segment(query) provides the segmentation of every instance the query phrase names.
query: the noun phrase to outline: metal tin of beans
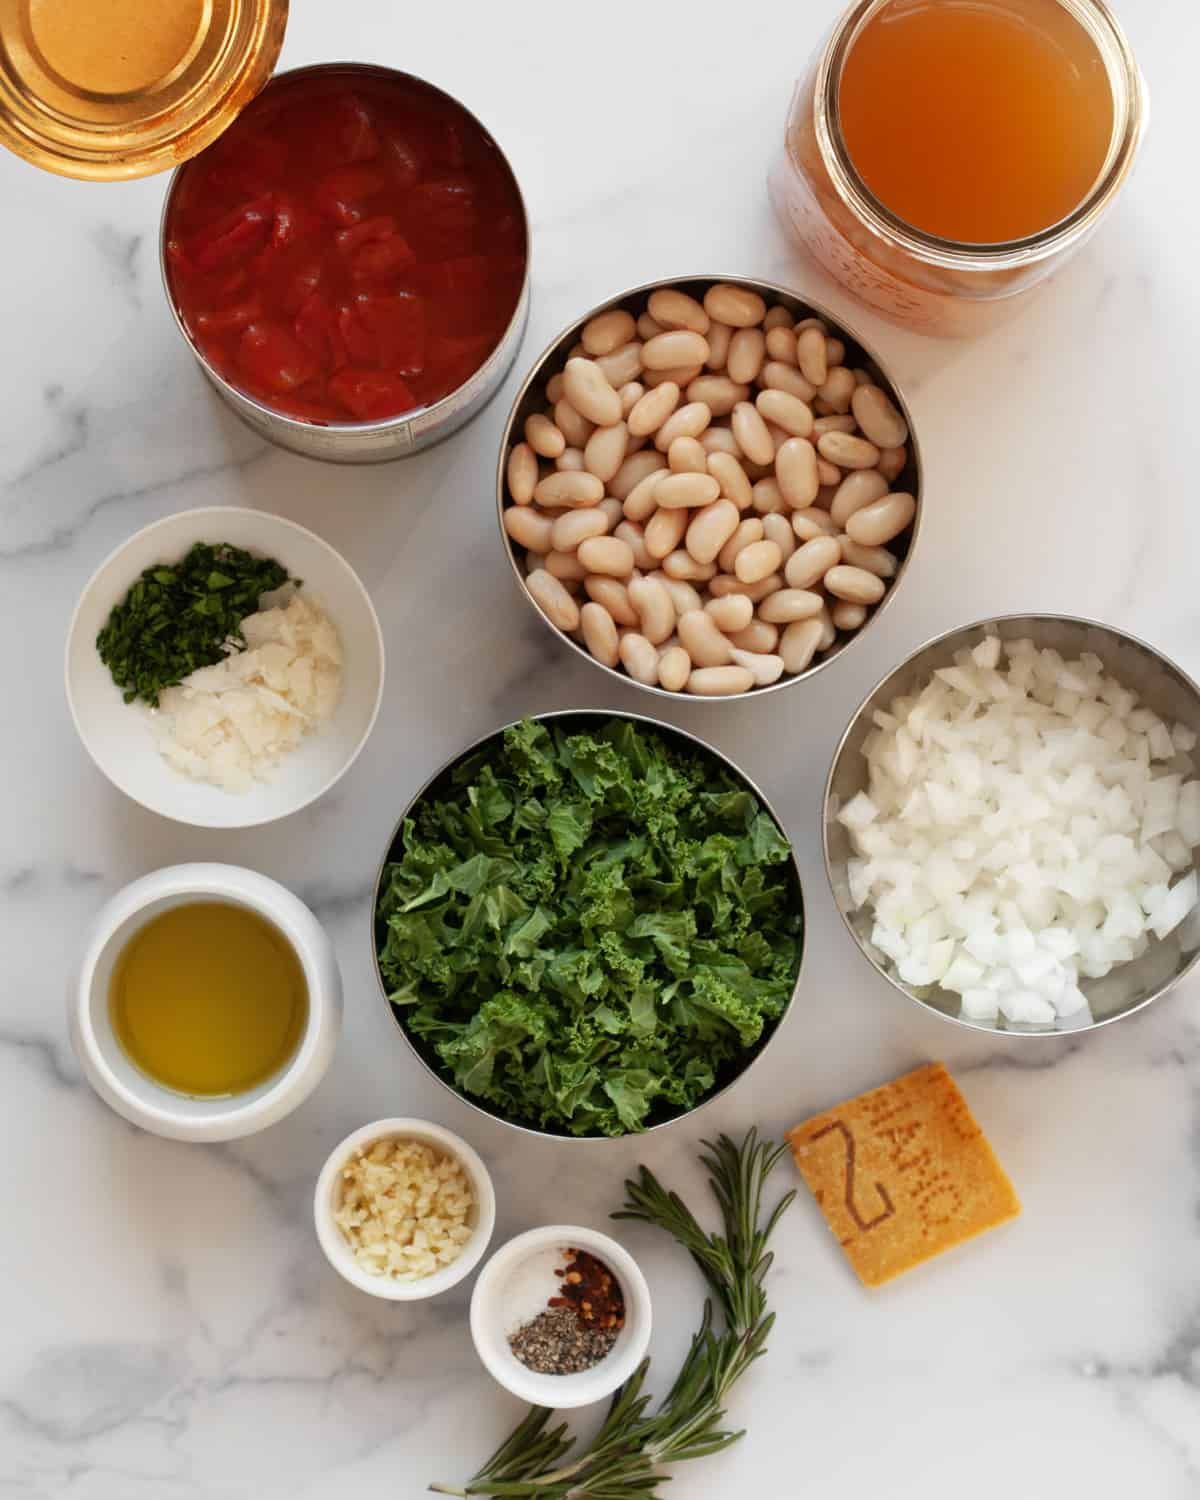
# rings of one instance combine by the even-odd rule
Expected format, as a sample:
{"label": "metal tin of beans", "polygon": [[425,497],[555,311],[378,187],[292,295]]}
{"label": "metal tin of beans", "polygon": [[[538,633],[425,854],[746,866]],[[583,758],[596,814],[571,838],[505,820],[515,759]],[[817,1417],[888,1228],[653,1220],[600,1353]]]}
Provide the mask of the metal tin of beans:
{"label": "metal tin of beans", "polygon": [[[209,361],[189,333],[172,293],[166,256],[167,226],[182,167],[171,175],[160,224],[160,269],[167,301],[179,331],[209,381],[237,416],[257,433],[278,446],[315,459],[344,464],[371,464],[408,456],[440,442],[477,415],[497,393],[518,352],[528,320],[530,297],[530,237],[528,211],[511,164],[497,144],[497,150],[513,178],[525,233],[525,268],[519,297],[505,331],[482,365],[460,386],[434,403],[380,420],[321,424],[283,414],[230,382]],[[319,64],[274,75],[278,79],[294,79],[347,70],[379,78],[413,81],[451,101],[471,119],[483,135],[496,144],[490,132],[464,104],[435,85],[399,70],[362,63],[341,62]]]}
{"label": "metal tin of beans", "polygon": [[[753,779],[723,752],[679,727],[647,716],[615,710],[559,710],[534,716],[539,723],[577,730],[585,729],[599,721],[624,720],[716,758],[741,783],[756,796],[788,842],[793,893],[797,911],[801,917],[800,958],[792,991],[780,1016],[734,1075],[726,1079],[713,1093],[691,1109],[636,1133],[640,1137],[694,1118],[743,1080],[781,1033],[799,992],[807,937],[804,899],[798,858],[782,818]],[[497,1120],[531,1138],[590,1143],[627,1140],[631,1137],[577,1136],[539,1129],[507,1119],[485,1103],[457,1090],[406,1029],[397,1008],[388,1002],[388,988],[379,966],[376,915],[384,876],[405,823],[419,803],[432,792],[455,766],[514,726],[516,721],[491,730],[446,759],[411,798],[389,835],[377,873],[371,904],[371,943],[372,963],[381,995],[405,1043],[430,1076],[455,1097],[486,1118]]]}
{"label": "metal tin of beans", "polygon": [[[1006,641],[1029,638],[1038,649],[1053,648],[1069,659],[1088,651],[1100,659],[1106,672],[1137,693],[1141,702],[1167,721],[1179,722],[1200,736],[1200,685],[1154,647],[1130,634],[1086,618],[1054,614],[999,616],[950,630],[925,642],[885,675],[857,707],[834,753],[824,793],[823,842],[826,871],[840,916],[864,957],[891,986],[926,1011],[967,1029],[1005,1037],[1065,1038],[1096,1030],[1146,1007],[1192,971],[1200,958],[1200,948],[1188,947],[1180,929],[1154,942],[1141,957],[1118,965],[1103,980],[1083,979],[1079,985],[1096,1007],[1090,1024],[1061,1029],[1012,1023],[1002,1027],[958,1015],[959,996],[936,985],[917,987],[900,979],[892,962],[873,944],[874,911],[869,906],[855,907],[850,894],[848,864],[853,852],[847,832],[837,814],[867,783],[867,763],[862,751],[878,710],[886,710],[897,697],[917,693],[937,669],[952,665],[956,651],[973,648],[991,635]],[[1193,869],[1200,866],[1193,851]]]}
{"label": "metal tin of beans", "polygon": [[[915,549],[924,512],[922,462],[918,436],[905,398],[868,345],[839,317],[805,296],[776,284],[745,276],[713,274],[671,278],[645,283],[598,304],[565,329],[540,353],[517,395],[503,433],[496,473],[497,517],[501,541],[522,598],[556,637],[596,668],[626,684],[666,700],[697,702],[729,702],[776,692],[806,681],[835,661],[880,618],[900,588]],[[866,368],[903,415],[909,430],[905,468],[894,478],[893,487],[916,497],[916,512],[904,535],[888,545],[898,556],[899,565],[881,600],[873,606],[860,628],[839,637],[803,671],[781,676],[775,683],[716,698],[671,691],[639,681],[624,671],[595,659],[582,642],[553,625],[528,592],[518,551],[503,526],[507,502],[507,458],[514,443],[519,441],[528,416],[546,410],[545,383],[562,369],[585,324],[605,311],[624,307],[636,317],[645,311],[650,294],[660,289],[678,289],[701,301],[706,290],[717,283],[747,288],[771,303],[786,306],[798,321],[808,317],[821,318],[829,327],[830,335],[844,341],[846,366]]]}

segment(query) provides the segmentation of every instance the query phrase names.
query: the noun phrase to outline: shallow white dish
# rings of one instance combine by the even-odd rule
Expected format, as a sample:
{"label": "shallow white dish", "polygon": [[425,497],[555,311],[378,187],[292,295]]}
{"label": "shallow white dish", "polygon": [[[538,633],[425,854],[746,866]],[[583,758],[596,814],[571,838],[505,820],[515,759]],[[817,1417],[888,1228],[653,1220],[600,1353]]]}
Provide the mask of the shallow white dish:
{"label": "shallow white dish", "polygon": [[[100,910],[92,924],[68,1005],[68,1022],[72,1043],[90,1084],[107,1104],[127,1120],[154,1134],[184,1141],[223,1141],[250,1135],[278,1121],[304,1101],[322,1079],[332,1059],[342,1020],[342,990],[340,974],[329,938],[309,908],[282,885],[258,873],[228,864],[200,863],[162,868],[127,885]],[[281,1071],[245,1093],[223,1098],[190,1097],[163,1087],[136,1068],[117,1041],[109,1016],[109,990],[114,966],[131,937],[152,918],[168,910],[198,900],[219,900],[247,907],[270,921],[288,939],[302,965],[308,992],[308,1019],[297,1051]]]}
{"label": "shallow white dish", "polygon": [[[314,533],[277,515],[239,507],[206,507],[175,514],[144,528],[112,552],[85,586],[67,634],[65,672],[67,699],[80,739],[98,767],[121,791],[150,810],[180,822],[206,827],[247,827],[272,821],[301,809],[327,791],[349,769],[366,742],[378,712],[384,684],[384,647],[378,619],[364,585],[344,558]],[[167,764],[157,749],[145,704],[126,704],[94,644],[109,615],[143,571],[154,563],[180,561],[194,542],[229,543],[275,559],[322,605],[338,629],[343,649],[342,696],[332,718],[281,760],[269,779],[240,794],[190,780]]]}
{"label": "shallow white dish", "polygon": [[[514,1395],[531,1404],[559,1409],[577,1408],[606,1398],[632,1375],[648,1351],[652,1322],[649,1290],[642,1272],[628,1252],[615,1240],[601,1232],[577,1226],[549,1225],[528,1231],[507,1242],[491,1257],[476,1282],[471,1301],[470,1326],[477,1353],[493,1378]],[[513,1355],[507,1340],[517,1329],[545,1309],[547,1298],[554,1293],[553,1263],[562,1264],[561,1254],[567,1247],[587,1251],[608,1266],[621,1286],[625,1303],[625,1324],[609,1354],[593,1368],[568,1375],[539,1374],[527,1368]],[[528,1275],[529,1265],[545,1260],[548,1278],[543,1282]]]}
{"label": "shallow white dish", "polygon": [[[415,1301],[434,1297],[462,1281],[475,1268],[486,1250],[494,1230],[496,1206],[492,1179],[481,1157],[467,1142],[453,1132],[434,1123],[413,1118],[395,1117],[372,1122],[351,1133],[331,1152],[318,1178],[314,1195],[314,1221],[320,1246],[333,1268],[354,1287],[384,1300]],[[418,1280],[407,1282],[369,1272],[359,1265],[334,1218],[341,1189],[340,1170],[358,1149],[389,1136],[425,1143],[460,1162],[472,1187],[474,1202],[466,1220],[473,1233],[454,1262]]]}

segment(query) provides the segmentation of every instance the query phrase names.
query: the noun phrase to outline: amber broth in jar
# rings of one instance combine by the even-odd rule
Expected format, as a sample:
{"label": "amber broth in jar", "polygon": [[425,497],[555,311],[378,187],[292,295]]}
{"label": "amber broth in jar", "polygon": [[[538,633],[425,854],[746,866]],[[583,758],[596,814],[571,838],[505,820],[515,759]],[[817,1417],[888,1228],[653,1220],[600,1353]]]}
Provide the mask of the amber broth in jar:
{"label": "amber broth in jar", "polygon": [[1113,106],[1110,82],[1098,48],[1082,26],[1055,0],[894,0],[869,19],[850,49],[840,81],[839,104],[842,133],[850,159],[866,186],[887,209],[914,227],[947,240],[989,244],[1026,238],[1061,221],[1082,202],[1100,175],[1112,136]]}

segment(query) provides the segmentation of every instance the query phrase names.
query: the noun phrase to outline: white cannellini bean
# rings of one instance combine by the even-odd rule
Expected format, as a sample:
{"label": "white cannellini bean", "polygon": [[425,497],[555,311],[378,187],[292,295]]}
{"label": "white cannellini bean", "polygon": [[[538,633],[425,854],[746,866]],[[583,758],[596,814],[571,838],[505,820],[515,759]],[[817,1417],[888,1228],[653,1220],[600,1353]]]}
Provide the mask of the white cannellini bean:
{"label": "white cannellini bean", "polygon": [[899,477],[907,462],[907,448],[903,445],[899,447],[882,449],[878,467],[883,476],[890,482]]}
{"label": "white cannellini bean", "polygon": [[710,325],[706,335],[709,345],[710,351],[706,364],[709,370],[716,371],[722,370],[726,364],[729,345],[734,330],[730,325],[715,320]]}
{"label": "white cannellini bean", "polygon": [[734,575],[724,574],[713,578],[709,584],[709,592],[712,597],[717,598],[738,594],[743,595],[756,604],[784,586],[784,577],[778,573],[774,573],[756,582],[750,583],[743,582]]}
{"label": "white cannellini bean", "polygon": [[583,540],[577,548],[577,555],[588,574],[600,574],[626,579],[632,574],[635,564],[633,551],[629,544],[614,536],[596,536]]}
{"label": "white cannellini bean", "polygon": [[780,656],[756,653],[735,647],[731,652],[734,663],[750,672],[756,686],[768,686],[777,681],[784,671],[784,662]]}
{"label": "white cannellini bean", "polygon": [[751,517],[740,521],[736,529],[731,535],[718,554],[718,563],[722,573],[729,574],[733,572],[738,554],[743,548],[763,539],[765,534],[764,521],[756,517]]}
{"label": "white cannellini bean", "polygon": [[[621,417],[620,398],[600,364],[585,358],[573,358],[568,360],[563,372],[566,400],[586,420],[599,426],[614,425]],[[634,370],[619,382],[623,385],[627,379],[635,378],[638,372]]]}
{"label": "white cannellini bean", "polygon": [[534,499],[539,505],[552,507],[565,506],[574,507],[595,506],[604,496],[604,483],[593,474],[582,471],[558,471],[540,480],[534,489]]}
{"label": "white cannellini bean", "polygon": [[781,494],[787,505],[795,509],[810,507],[816,499],[820,488],[817,453],[811,442],[803,436],[795,436],[782,444],[775,457],[776,480]]}
{"label": "white cannellini bean", "polygon": [[644,528],[644,545],[651,557],[662,560],[679,547],[689,524],[690,512],[686,509],[663,509],[659,508],[651,515]]}
{"label": "white cannellini bean", "polygon": [[613,527],[613,534],[629,545],[633,552],[636,567],[645,571],[652,571],[656,565],[656,561],[646,549],[643,529],[640,524],[627,520],[622,520]]}
{"label": "white cannellini bean", "polygon": [[852,631],[861,627],[867,616],[867,610],[863,605],[844,601],[838,601],[831,611],[831,618],[835,627],[841,630]]}
{"label": "white cannellini bean", "polygon": [[818,455],[818,475],[822,488],[828,487],[835,488],[841,481],[843,477],[842,471],[835,465]]}
{"label": "white cannellini bean", "polygon": [[762,416],[756,408],[748,402],[740,402],[734,407],[731,418],[731,425],[734,436],[747,458],[753,463],[770,464],[775,457],[775,447]]}
{"label": "white cannellini bean", "polygon": [[819,317],[814,315],[797,321],[794,330],[797,335],[808,328],[816,328],[826,335],[828,334],[828,325]]}
{"label": "white cannellini bean", "polygon": [[665,382],[671,382],[683,389],[703,372],[703,366],[693,364],[684,366],[672,366],[657,370],[648,370],[644,372],[644,382],[648,388],[654,388]]}
{"label": "white cannellini bean", "polygon": [[551,542],[553,549],[558,552],[572,552],[587,538],[605,535],[609,529],[608,518],[596,507],[567,512],[552,523]]}
{"label": "white cannellini bean", "polygon": [[712,413],[704,402],[689,402],[675,410],[658,429],[655,439],[655,447],[665,454],[674,440],[681,436],[699,437],[710,424]]}
{"label": "white cannellini bean", "polygon": [[[586,419],[575,407],[565,395],[554,407],[554,424],[563,436],[565,441],[582,450],[591,434],[596,424]],[[619,398],[613,390],[618,418],[620,403]]]}
{"label": "white cannellini bean", "polygon": [[876,469],[853,471],[842,480],[833,497],[829,513],[836,528],[844,528],[849,518],[857,511],[882,498],[888,491],[888,483]]}
{"label": "white cannellini bean", "polygon": [[842,365],[845,357],[845,345],[841,339],[834,337],[829,337],[826,341],[826,353],[827,363],[830,368]]}
{"label": "white cannellini bean", "polygon": [[736,665],[697,668],[690,673],[686,691],[697,696],[731,696],[749,691],[754,685],[754,677],[746,668]]}
{"label": "white cannellini bean", "polygon": [[605,484],[614,477],[625,458],[629,433],[624,419],[608,427],[599,427],[592,433],[584,450],[584,464],[587,470]]}
{"label": "white cannellini bean", "polygon": [[703,610],[688,612],[677,620],[677,631],[680,643],[686,649],[693,664],[699,667],[713,667],[723,665],[730,661],[732,648],[710,614]]}
{"label": "white cannellini bean", "polygon": [[543,555],[552,549],[552,529],[555,522],[532,507],[513,507],[505,508],[503,515],[504,528],[508,536],[520,546]]}
{"label": "white cannellini bean", "polygon": [[835,536],[828,536],[806,542],[787,560],[785,575],[789,588],[807,590],[817,583],[829,570],[837,567],[841,562],[841,548]]}
{"label": "white cannellini bean", "polygon": [[775,625],[765,622],[760,618],[754,620],[743,630],[729,635],[731,645],[739,649],[765,654],[773,653],[779,640],[780,632]]}
{"label": "white cannellini bean", "polygon": [[659,657],[657,667],[659,685],[668,691],[679,692],[684,689],[692,670],[692,663],[685,649],[679,645],[674,645],[667,648]]}
{"label": "white cannellini bean", "polygon": [[768,312],[763,321],[763,328],[768,331],[780,327],[791,329],[794,321],[793,316],[789,309],[781,304],[776,304]]}
{"label": "white cannellini bean", "polygon": [[554,461],[556,470],[563,472],[578,472],[585,468],[584,454],[579,448],[567,447]]}
{"label": "white cannellini bean", "polygon": [[705,612],[709,614],[723,634],[729,635],[747,629],[751,623],[754,613],[754,604],[744,595],[732,594],[709,600],[704,607]]}
{"label": "white cannellini bean", "polygon": [[772,423],[781,428],[787,436],[806,437],[813,431],[814,421],[812,410],[805,402],[783,390],[769,388],[759,392],[755,401],[755,406],[765,421]]}
{"label": "white cannellini bean", "polygon": [[857,430],[857,422],[851,413],[830,413],[818,417],[814,422],[813,427],[814,440],[827,433],[834,433],[855,434]]}
{"label": "white cannellini bean", "polygon": [[576,583],[581,582],[587,575],[587,571],[579,561],[574,552],[552,550],[544,556],[544,569],[554,577],[565,583],[571,582]]}
{"label": "white cannellini bean", "polygon": [[648,686],[657,685],[658,671],[658,653],[654,646],[642,635],[635,631],[629,631],[621,637],[619,645],[620,660],[633,680]]}
{"label": "white cannellini bean", "polygon": [[611,387],[617,391],[630,381],[638,378],[643,369],[642,352],[643,345],[640,340],[633,340],[608,354],[600,356],[596,359],[595,364]]}
{"label": "white cannellini bean", "polygon": [[641,353],[643,364],[647,370],[661,370],[693,365],[703,365],[710,352],[708,342],[702,334],[686,329],[676,329],[659,334],[644,344]]}
{"label": "white cannellini bean", "polygon": [[563,382],[561,372],[552,376],[547,383],[545,390],[545,398],[548,406],[552,407],[564,396]]}
{"label": "white cannellini bean", "polygon": [[784,670],[794,675],[805,671],[810,664],[823,634],[822,620],[813,618],[793,622],[785,628],[778,643],[778,652],[784,663]]}
{"label": "white cannellini bean", "polygon": [[677,407],[680,399],[680,388],[673,382],[663,382],[643,395],[629,414],[627,422],[629,432],[635,436],[647,436],[657,431]]}
{"label": "white cannellini bean", "polygon": [[639,618],[641,633],[654,645],[660,645],[673,634],[676,624],[676,611],[669,592],[661,582],[654,578],[644,577],[631,581],[627,586],[628,597]]}
{"label": "white cannellini bean", "polygon": [[737,328],[749,327],[761,323],[766,313],[766,306],[762,297],[751,289],[729,284],[716,284],[707,290],[703,303],[705,312],[715,321]]}
{"label": "white cannellini bean", "polygon": [[531,446],[526,442],[520,442],[512,447],[507,464],[506,475],[510,495],[515,505],[524,506],[530,504],[539,475],[537,458]]}
{"label": "white cannellini bean", "polygon": [[829,593],[848,602],[863,604],[875,604],[882,598],[885,591],[884,581],[876,575],[860,568],[842,564],[829,569],[824,576],[825,586]]}
{"label": "white cannellini bean", "polygon": [[689,436],[679,436],[672,442],[668,451],[668,466],[674,473],[708,473],[707,462],[708,455],[697,439]]}
{"label": "white cannellini bean", "polygon": [[749,508],[754,497],[749,479],[737,458],[725,452],[709,452],[706,456],[707,470],[718,481],[722,495],[731,500],[742,510]]}
{"label": "white cannellini bean", "polygon": [[752,486],[752,503],[755,511],[762,515],[785,512],[789,508],[776,477],[758,479]]}
{"label": "white cannellini bean", "polygon": [[707,428],[700,436],[699,440],[707,453],[726,453],[740,461],[743,457],[741,449],[729,427],[722,425],[714,425]]}
{"label": "white cannellini bean", "polygon": [[857,386],[852,393],[851,408],[862,434],[881,449],[895,448],[906,443],[908,436],[907,424],[900,412],[881,387],[871,384]]}
{"label": "white cannellini bean", "polygon": [[818,653],[826,650],[835,642],[837,633],[827,604],[823,604],[821,612],[816,618],[821,627],[821,633],[817,643]]}
{"label": "white cannellini bean", "polygon": [[633,408],[645,393],[645,388],[639,381],[630,381],[621,387],[618,393],[621,400],[623,416],[627,419]]}
{"label": "white cannellini bean", "polygon": [[649,295],[647,311],[661,329],[686,329],[702,335],[708,334],[710,321],[709,316],[699,302],[683,291],[673,288],[660,288]]}
{"label": "white cannellini bean", "polygon": [[827,512],[815,506],[793,511],[791,518],[791,524],[798,539],[802,542],[810,541],[822,536],[837,536],[837,527]]}
{"label": "white cannellini bean", "polygon": [[[629,455],[608,484],[608,494],[622,501],[626,501],[642,480],[655,471],[664,470],[668,467],[665,455],[653,450],[644,450]],[[633,515],[630,519],[641,519]]]}
{"label": "white cannellini bean", "polygon": [[657,502],[654,497],[659,481],[669,471],[663,470],[656,470],[645,476],[623,502],[624,516],[632,522],[645,523],[657,509]]}
{"label": "white cannellini bean", "polygon": [[610,613],[601,604],[591,601],[582,606],[580,613],[580,625],[585,645],[592,656],[606,666],[617,667],[619,660],[619,637],[617,627]]}
{"label": "white cannellini bean", "polygon": [[[765,348],[769,363],[785,364],[791,367],[797,367],[797,335],[791,327],[780,326],[766,331]],[[811,399],[811,386],[809,393],[804,399]]]}
{"label": "white cannellini bean", "polygon": [[642,340],[646,340],[664,331],[665,325],[659,323],[649,312],[645,311],[638,317],[636,326],[638,335]]}
{"label": "white cannellini bean", "polygon": [[763,517],[762,522],[765,537],[776,544],[780,551],[782,560],[786,561],[797,548],[797,539],[789,519],[784,514],[772,512]]}
{"label": "white cannellini bean", "polygon": [[856,387],[854,376],[848,368],[839,365],[829,370],[826,381],[820,388],[819,395],[835,413],[846,413],[850,411],[852,400]]}
{"label": "white cannellini bean", "polygon": [[751,543],[740,551],[735,562],[735,574],[742,583],[756,584],[775,572],[783,563],[781,548],[774,542],[765,538],[760,541]]}
{"label": "white cannellini bean", "polygon": [[797,362],[802,373],[813,386],[819,388],[826,380],[828,373],[826,338],[822,328],[800,324],[797,339]]}
{"label": "white cannellini bean", "polygon": [[821,594],[805,589],[787,587],[773,593],[758,604],[758,619],[772,625],[786,625],[796,621],[815,617],[820,613],[824,602]]}
{"label": "white cannellini bean", "polygon": [[712,563],[738,528],[740,519],[740,514],[736,505],[728,499],[718,499],[711,504],[691,513],[692,518],[687,528],[685,544],[687,550],[697,563],[706,564]]}
{"label": "white cannellini bean", "polygon": [[882,578],[887,579],[894,577],[898,569],[898,562],[895,555],[882,546],[865,547],[855,543],[849,536],[843,535],[838,538],[841,549],[843,562],[873,573]]}
{"label": "white cannellini bean", "polygon": [[634,338],[636,333],[636,322],[632,314],[622,308],[612,308],[595,316],[585,324],[581,334],[581,341],[587,354],[593,356],[608,354]]}
{"label": "white cannellini bean", "polygon": [[710,473],[669,473],[660,480],[655,490],[655,498],[659,507],[664,509],[695,508],[709,504],[718,498],[720,491],[719,483]]}
{"label": "white cannellini bean", "polygon": [[537,569],[526,577],[526,585],[528,592],[545,616],[561,630],[573,630],[578,627],[580,618],[579,608],[560,580],[543,569]]}
{"label": "white cannellini bean", "polygon": [[757,379],[765,358],[765,335],[760,327],[740,327],[733,334],[730,341],[726,362],[727,373],[730,380],[740,384],[748,384]]}
{"label": "white cannellini bean", "polygon": [[620,627],[637,627],[638,618],[629,601],[625,584],[613,577],[604,575],[589,575],[584,581],[584,590],[590,599],[604,607]]}
{"label": "white cannellini bean", "polygon": [[716,571],[715,564],[700,565],[686,550],[680,549],[669,554],[662,562],[662,568],[669,576],[689,582],[706,583],[714,578]]}
{"label": "white cannellini bean", "polygon": [[854,512],[846,522],[846,532],[852,541],[867,547],[885,545],[906,529],[914,518],[916,507],[914,496],[903,492],[893,492]]}
{"label": "white cannellini bean", "polygon": [[750,392],[749,385],[740,383],[726,375],[704,374],[698,376],[689,384],[686,394],[689,402],[701,402],[707,406],[714,417],[729,415],[737,403],[748,399]]}
{"label": "white cannellini bean", "polygon": [[535,454],[548,458],[556,458],[567,445],[567,438],[563,431],[543,413],[533,413],[524,423],[524,433],[525,441]]}
{"label": "white cannellini bean", "polygon": [[[865,438],[839,431],[828,431],[821,434],[817,440],[817,447],[820,454],[830,462],[844,469],[858,470],[876,468],[880,458],[880,450]],[[827,418],[823,421],[836,421],[836,418]]]}
{"label": "white cannellini bean", "polygon": [[611,496],[606,496],[594,509],[605,516],[609,532],[613,531],[624,518],[622,502]]}

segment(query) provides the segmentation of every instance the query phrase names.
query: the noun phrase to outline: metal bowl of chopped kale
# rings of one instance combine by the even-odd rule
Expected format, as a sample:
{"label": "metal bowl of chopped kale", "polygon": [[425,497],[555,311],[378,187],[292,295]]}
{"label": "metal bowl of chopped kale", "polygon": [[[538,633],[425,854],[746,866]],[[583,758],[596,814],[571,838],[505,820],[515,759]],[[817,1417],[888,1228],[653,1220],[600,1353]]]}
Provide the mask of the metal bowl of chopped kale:
{"label": "metal bowl of chopped kale", "polygon": [[793,849],[761,791],[727,759],[691,735],[643,716],[596,711],[558,713],[510,724],[474,743],[433,776],[407,807],[387,847],[375,889],[373,935],[377,976],[398,1028],[419,1059],[441,1083],[477,1109],[518,1128],[545,1136],[611,1138],[666,1126],[709,1102],[745,1073],[775,1035],[796,993],[803,949],[804,906]]}

